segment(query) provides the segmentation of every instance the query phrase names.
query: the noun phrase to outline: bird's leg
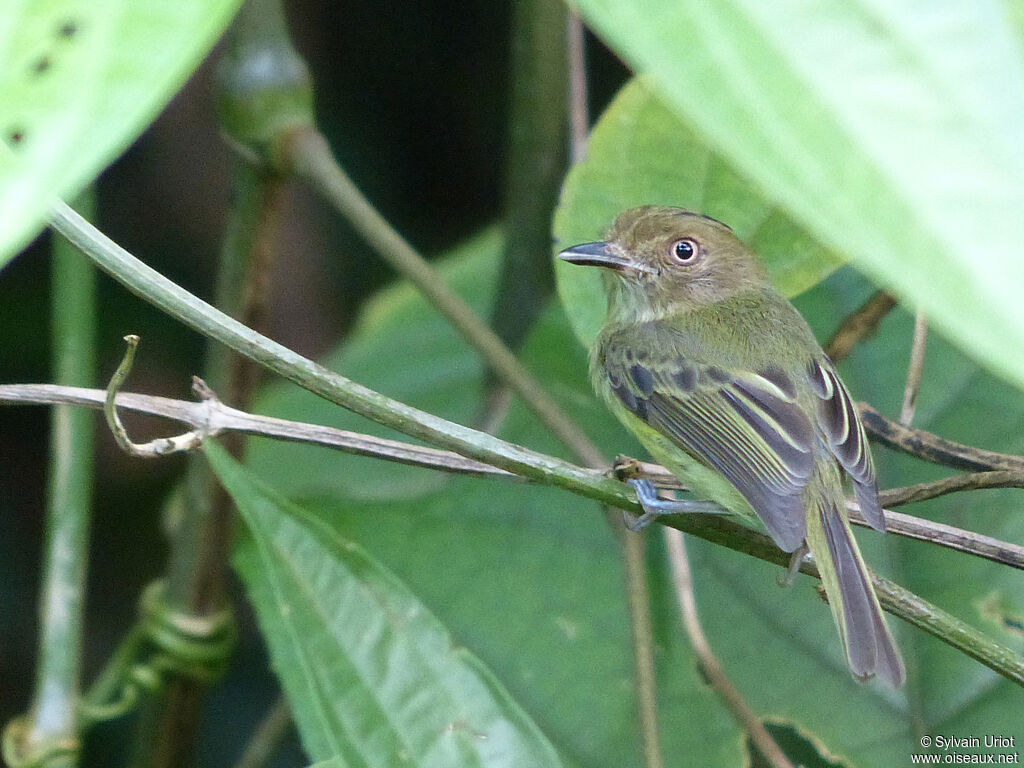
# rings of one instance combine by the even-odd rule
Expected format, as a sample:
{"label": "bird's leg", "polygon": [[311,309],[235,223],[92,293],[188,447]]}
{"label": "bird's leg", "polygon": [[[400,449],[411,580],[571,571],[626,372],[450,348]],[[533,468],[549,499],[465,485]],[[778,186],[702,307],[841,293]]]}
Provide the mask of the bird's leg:
{"label": "bird's leg", "polygon": [[658,498],[656,487],[648,480],[644,479],[630,479],[625,481],[634,488],[638,501],[645,512],[640,517],[626,516],[626,526],[634,532],[642,530],[648,526],[654,519],[662,515],[681,514],[730,514],[727,510],[715,502],[695,500],[670,500]]}
{"label": "bird's leg", "polygon": [[805,541],[797,549],[792,552],[790,561],[787,573],[778,579],[779,586],[786,587],[791,586],[801,566],[804,562],[812,559],[810,550]]}

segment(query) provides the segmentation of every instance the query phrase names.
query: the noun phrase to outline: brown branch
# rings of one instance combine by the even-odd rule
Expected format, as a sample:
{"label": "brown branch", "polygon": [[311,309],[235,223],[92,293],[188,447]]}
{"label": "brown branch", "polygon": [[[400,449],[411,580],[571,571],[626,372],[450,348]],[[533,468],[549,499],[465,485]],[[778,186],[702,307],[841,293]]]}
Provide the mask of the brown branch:
{"label": "brown branch", "polygon": [[739,723],[749,734],[752,741],[764,757],[776,768],[793,768],[792,764],[767,730],[762,722],[731,683],[713,652],[700,624],[693,587],[693,583],[683,535],[680,531],[666,526],[663,531],[673,576],[673,581],[684,627],[701,668],[708,680]]}
{"label": "brown branch", "polygon": [[864,425],[869,436],[885,446],[927,461],[969,471],[1009,470],[1014,471],[1024,471],[1024,457],[994,452],[950,441],[926,431],[904,426],[886,417],[866,403],[858,403]]}
{"label": "brown branch", "polygon": [[[460,474],[499,476],[508,479],[515,479],[519,476],[488,464],[464,457],[456,453],[329,427],[246,413],[230,407],[215,398],[206,399],[202,402],[191,402],[131,393],[119,393],[115,401],[117,409],[166,418],[187,424],[208,436],[215,436],[224,432],[234,432],[332,448],[349,454],[373,457],[405,464]],[[22,385],[0,385],[0,403],[29,404],[66,404],[101,409],[107,394],[102,390],[50,385],[26,384]]]}
{"label": "brown branch", "polygon": [[916,314],[913,335],[913,340],[899,422],[905,426],[910,426],[916,407],[917,397],[921,386],[927,339],[927,318],[924,312],[919,309]]}
{"label": "brown branch", "polygon": [[824,347],[826,354],[836,363],[847,357],[854,346],[865,337],[876,331],[880,321],[898,304],[893,297],[883,291],[879,291],[874,294],[860,307],[842,321],[839,328]]}
{"label": "brown branch", "polygon": [[[883,510],[888,532],[902,537],[916,539],[1019,569],[1024,570],[1024,547],[977,533],[893,511]],[[867,523],[859,516],[859,511],[848,502],[851,522],[867,527]]]}
{"label": "brown branch", "polygon": [[[329,427],[246,413],[225,405],[214,397],[198,403],[130,393],[118,393],[116,400],[117,409],[167,418],[184,423],[208,436],[230,431],[282,440],[323,446],[351,454],[365,456],[452,473],[523,480],[519,475],[451,452]],[[884,510],[887,527],[893,534],[921,540],[1019,568],[1024,564],[1024,548],[972,532],[899,513]],[[959,490],[999,487],[1017,487],[1022,477],[1016,473],[987,472],[883,491],[880,496],[883,505],[892,506]],[[102,390],[35,384],[0,385],[0,403],[27,404],[67,404],[102,409],[106,393]],[[677,478],[658,465],[621,457],[616,461],[620,475],[651,479],[660,489],[683,489]],[[866,525],[853,505],[850,520],[859,525]]]}
{"label": "brown branch", "polygon": [[1024,470],[995,470],[953,476],[934,481],[880,491],[879,497],[881,504],[886,507],[894,507],[926,500],[955,492],[997,488],[1024,488]]}
{"label": "brown branch", "polygon": [[[1024,568],[1024,547],[977,533],[885,509],[883,512],[888,532],[896,535],[929,542],[947,548],[1017,568]],[[685,488],[672,474],[659,465],[641,462],[621,455],[616,462],[616,475],[621,478],[642,477],[650,480],[659,488],[679,490]],[[928,498],[957,490],[957,478],[880,492],[880,501],[886,506],[891,498],[898,501],[905,496],[917,496]],[[868,526],[860,515],[856,502],[847,501],[851,522],[861,526]],[[1017,487],[1013,484],[997,485],[993,476],[973,480],[977,487]],[[969,479],[964,485],[970,485]]]}

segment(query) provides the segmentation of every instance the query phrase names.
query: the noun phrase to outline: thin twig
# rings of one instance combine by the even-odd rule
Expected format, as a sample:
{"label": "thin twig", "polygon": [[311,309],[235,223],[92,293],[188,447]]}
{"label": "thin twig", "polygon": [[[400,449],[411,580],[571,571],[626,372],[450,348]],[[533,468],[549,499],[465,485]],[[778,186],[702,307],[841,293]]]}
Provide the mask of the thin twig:
{"label": "thin twig", "polygon": [[570,7],[567,24],[569,66],[569,108],[570,130],[570,162],[574,165],[585,160],[589,126],[588,103],[588,90],[586,74],[585,28],[577,9]]}
{"label": "thin twig", "polygon": [[[117,409],[166,418],[187,424],[209,437],[231,432],[333,448],[349,454],[374,457],[405,464],[460,474],[486,475],[517,479],[517,475],[485,463],[472,460],[456,453],[329,427],[246,413],[228,406],[215,397],[205,398],[201,403],[130,393],[119,393],[116,398]],[[37,404],[65,404],[102,409],[107,394],[102,390],[46,385],[19,385],[0,385],[0,403]],[[193,388],[205,388],[203,381],[197,378]]]}
{"label": "thin twig", "polygon": [[939,639],[1019,685],[1024,686],[1024,656],[994,641],[973,627],[887,579],[873,575],[873,582],[880,601],[884,609]]}
{"label": "thin twig", "polygon": [[665,526],[664,536],[675,589],[685,630],[705,676],[764,757],[776,768],[793,768],[792,764],[764,726],[761,720],[747,704],[726,675],[720,663],[713,653],[701,626],[697,609],[690,567],[682,532]]}
{"label": "thin twig", "polygon": [[1024,488],[1024,470],[995,470],[951,476],[934,481],[880,491],[879,502],[886,507],[893,507],[926,500],[955,492],[999,488]]}
{"label": "thin twig", "polygon": [[[972,555],[1018,569],[1024,570],[1024,547],[977,533],[889,510],[883,510],[888,533],[919,540]],[[848,501],[847,506],[851,521],[862,526],[868,526],[861,516],[855,502]]]}
{"label": "thin twig", "polygon": [[1024,457],[994,452],[944,439],[927,431],[904,426],[886,417],[866,403],[857,403],[868,435],[885,446],[930,462],[970,471],[1008,470],[1015,471],[1024,471]]}
{"label": "thin twig", "polygon": [[126,349],[121,362],[109,382],[103,408],[107,423],[115,440],[122,449],[130,455],[140,458],[159,458],[175,453],[192,451],[202,444],[203,434],[199,428],[173,437],[155,439],[146,443],[135,443],[129,438],[118,413],[116,399],[121,387],[131,371],[139,339],[138,335],[130,334],[124,337]]}
{"label": "thin twig", "polygon": [[646,532],[636,534],[627,530],[623,524],[621,511],[606,507],[605,514],[619,538],[626,589],[633,649],[636,690],[635,699],[637,722],[640,733],[640,747],[644,760],[644,768],[664,768],[664,760],[661,748],[658,714],[656,673],[654,659],[654,633],[644,555],[646,542]]}
{"label": "thin twig", "polygon": [[[522,481],[524,476],[452,452],[323,426],[246,413],[230,407],[212,396],[199,403],[130,393],[119,393],[116,399],[118,409],[177,420],[212,437],[229,431],[332,448],[349,454],[365,456],[457,474],[494,477]],[[887,527],[892,534],[914,538],[1015,567],[1024,567],[1024,547],[996,540],[980,534],[895,512],[884,510]],[[64,404],[95,408],[102,408],[106,395],[105,391],[43,384],[0,385],[0,403],[25,404]],[[881,491],[882,504],[907,503],[913,495],[928,498],[936,495],[934,486],[951,485],[956,481],[974,482],[976,488],[1017,487],[1019,476],[1015,474],[980,473],[910,487]],[[660,488],[679,489],[683,487],[672,474],[658,465],[620,459],[631,466],[630,476],[648,478]],[[866,525],[853,502],[849,506],[852,523]],[[603,473],[591,469],[593,479],[603,479]],[[1000,477],[1014,479],[1004,485],[995,482]],[[194,386],[204,387],[200,379]]]}
{"label": "thin twig", "polygon": [[[1024,547],[973,532],[912,516],[883,509],[887,530],[892,534],[921,540],[1016,568],[1024,568]],[[616,463],[616,473],[620,478],[641,477],[651,480],[658,488],[677,490],[684,489],[681,483],[664,468],[654,464],[640,462],[627,457],[619,457]],[[938,494],[930,486],[947,484],[945,480],[918,486],[886,490],[879,494],[884,505],[890,497],[899,500],[905,495],[921,494],[925,499]],[[869,527],[867,522],[861,517],[857,503],[848,499],[847,504],[851,522],[864,527]],[[988,479],[979,481],[978,487],[1016,487],[1016,480],[1003,486],[997,486]],[[950,492],[956,488],[949,488],[943,492]]]}
{"label": "thin twig", "polygon": [[927,317],[922,309],[918,309],[915,318],[912,346],[907,375],[904,396],[899,421],[904,426],[910,426],[916,407],[917,397],[921,385],[927,338]]}
{"label": "thin twig", "polygon": [[824,346],[825,351],[835,364],[846,358],[854,346],[865,337],[874,332],[883,318],[896,306],[897,302],[892,296],[882,291],[877,291],[865,303],[842,321],[837,331]]}
{"label": "thin twig", "polygon": [[413,284],[456,328],[470,343],[500,379],[514,389],[552,432],[587,464],[598,468],[604,463],[600,452],[568,418],[515,356],[448,285],[438,277],[426,261],[389,223],[360,191],[337,162],[325,138],[315,130],[300,130],[294,134],[287,150],[296,175],[324,195],[382,257]]}

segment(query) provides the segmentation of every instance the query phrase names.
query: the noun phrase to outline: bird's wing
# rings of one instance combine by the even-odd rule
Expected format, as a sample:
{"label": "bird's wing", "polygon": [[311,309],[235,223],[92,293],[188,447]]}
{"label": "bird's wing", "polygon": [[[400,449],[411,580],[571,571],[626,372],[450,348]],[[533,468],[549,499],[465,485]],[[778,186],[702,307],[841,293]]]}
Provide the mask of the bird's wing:
{"label": "bird's wing", "polygon": [[761,372],[729,371],[676,354],[661,356],[640,353],[625,339],[618,345],[613,338],[604,346],[604,369],[612,392],[628,410],[694,458],[722,473],[749,502],[774,540],[785,551],[794,551],[803,541],[806,530],[805,512],[801,496],[814,467],[815,430],[809,417],[796,401],[796,390],[790,378],[774,367]]}
{"label": "bird's wing", "polygon": [[809,370],[809,376],[812,387],[819,400],[819,405],[816,422],[831,452],[853,480],[855,493],[865,520],[878,531],[885,531],[885,524],[878,498],[877,482],[872,458],[863,424],[850,395],[829,360],[824,358],[811,363]]}

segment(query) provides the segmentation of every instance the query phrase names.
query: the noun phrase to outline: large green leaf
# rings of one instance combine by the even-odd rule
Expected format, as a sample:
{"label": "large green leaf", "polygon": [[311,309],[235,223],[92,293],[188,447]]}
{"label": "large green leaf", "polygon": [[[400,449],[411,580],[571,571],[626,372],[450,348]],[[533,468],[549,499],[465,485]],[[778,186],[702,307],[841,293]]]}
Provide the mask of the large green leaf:
{"label": "large green leaf", "polygon": [[477,658],[454,643],[449,633],[398,579],[353,543],[341,537],[323,521],[268,489],[216,444],[206,446],[208,459],[238,508],[248,530],[236,550],[235,563],[251,597],[309,753],[314,759],[342,758],[342,765],[391,767],[401,765],[446,768],[453,766],[561,766],[552,746]]}
{"label": "large green leaf", "polygon": [[[557,490],[494,480],[451,478],[315,449],[258,441],[250,445],[251,468],[393,570],[463,643],[482,658],[551,739],[566,760],[587,767],[639,765],[631,685],[630,641],[617,548],[595,505]],[[917,749],[913,728],[921,712],[930,733],[988,729],[1014,735],[1024,699],[1021,690],[940,643],[896,625],[913,671],[912,686],[897,692],[851,680],[828,609],[805,578],[786,591],[775,586],[778,569],[713,546],[690,542],[699,606],[711,643],[731,677],[762,718],[794,727],[820,749],[859,766],[900,765]],[[476,415],[481,368],[464,345],[406,285],[373,301],[351,339],[327,360],[331,366],[364,383],[466,422]],[[743,737],[725,709],[702,680],[680,626],[656,529],[649,553],[663,743],[668,764],[731,766],[742,764]],[[1022,574],[924,545],[866,532],[861,538],[870,563],[1015,648],[1024,644],[1010,622],[995,619],[1024,612]],[[1016,427],[1024,416],[1018,399],[938,339],[931,344],[919,418],[922,425],[996,449],[1024,450]],[[586,356],[557,307],[539,321],[523,352],[525,361],[609,456],[641,450],[593,396],[586,378]],[[879,337],[854,354],[858,367],[844,372],[855,393],[886,409],[898,405],[911,322],[901,313],[886,323]],[[925,513],[1015,541],[1024,536],[1024,518],[1014,512],[1012,490],[952,498],[917,508]],[[456,251],[444,264],[443,274],[479,310],[486,311],[501,245],[489,234]],[[841,314],[864,299],[871,286],[845,268],[799,299],[801,308],[820,332],[830,330]],[[365,422],[289,386],[273,387],[258,404],[259,411],[377,432]],[[561,450],[517,401],[500,432],[506,438],[551,453]],[[881,452],[877,459],[886,486],[915,482],[935,472]],[[934,384],[941,372],[952,394]]]}
{"label": "large green leaf", "polygon": [[[620,212],[643,204],[673,205],[695,210],[727,222],[741,238],[762,255],[779,290],[792,296],[815,284],[839,266],[842,260],[797,226],[718,155],[672,111],[654,89],[650,78],[636,78],[624,87],[597,122],[589,139],[587,158],[574,166],[567,177],[553,226],[558,247],[599,239]],[[555,263],[559,292],[577,334],[589,345],[603,322],[605,300],[598,270],[584,270],[559,261]]]}
{"label": "large green leaf", "polygon": [[207,54],[242,0],[6,0],[0,19],[0,189],[0,266],[42,228],[54,197],[74,198],[145,129]]}
{"label": "large green leaf", "polygon": [[850,2],[846,0],[731,0],[711,3],[700,0],[580,0],[579,8],[590,25],[639,72],[650,72],[668,101],[723,155],[821,241],[844,253],[881,283],[927,310],[935,326],[998,373],[1024,384],[1024,271],[1019,251],[1024,235],[1024,148],[1019,129],[1024,123],[1024,69],[1019,40],[1000,0]]}

